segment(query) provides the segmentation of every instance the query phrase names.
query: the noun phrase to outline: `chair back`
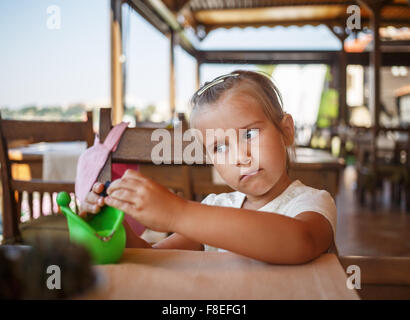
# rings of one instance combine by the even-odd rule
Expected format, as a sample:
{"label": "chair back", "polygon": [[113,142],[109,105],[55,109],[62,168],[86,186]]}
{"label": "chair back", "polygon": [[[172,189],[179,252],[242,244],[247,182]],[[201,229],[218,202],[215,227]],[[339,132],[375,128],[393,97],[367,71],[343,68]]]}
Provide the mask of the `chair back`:
{"label": "chair back", "polygon": [[[127,128],[124,133],[116,150],[111,154],[99,176],[98,181],[104,183],[111,180],[111,169],[112,163],[121,163],[138,164],[141,173],[189,200],[198,200],[197,196],[213,193],[229,192],[233,190],[227,186],[217,185],[212,182],[212,166],[206,163],[206,157],[202,145],[197,147],[202,149],[202,153],[194,154],[193,161],[188,163],[183,156],[185,148],[192,143],[194,143],[194,138],[190,141],[183,141],[182,137],[187,129],[187,122],[182,120],[182,124],[181,128],[151,127],[143,127]],[[100,111],[100,120],[99,135],[102,143],[112,128],[111,109],[103,107]]]}
{"label": "chair back", "polygon": [[12,120],[1,119],[0,114],[0,153],[1,175],[3,194],[2,212],[3,218],[3,243],[13,243],[22,241],[19,225],[21,221],[21,210],[23,198],[23,194],[26,193],[28,198],[29,220],[33,220],[34,198],[34,193],[38,193],[39,214],[43,215],[43,198],[46,194],[50,196],[51,211],[53,214],[53,199],[54,193],[65,191],[70,193],[74,193],[74,183],[61,182],[57,181],[45,181],[38,178],[27,180],[19,180],[14,178],[12,174],[12,165],[25,163],[25,159],[14,160],[9,158],[9,148],[21,146],[23,144],[29,144],[43,142],[61,142],[86,141],[87,146],[92,146],[94,134],[92,123],[92,112],[87,112],[87,120],[82,122],[54,121],[34,121]]}

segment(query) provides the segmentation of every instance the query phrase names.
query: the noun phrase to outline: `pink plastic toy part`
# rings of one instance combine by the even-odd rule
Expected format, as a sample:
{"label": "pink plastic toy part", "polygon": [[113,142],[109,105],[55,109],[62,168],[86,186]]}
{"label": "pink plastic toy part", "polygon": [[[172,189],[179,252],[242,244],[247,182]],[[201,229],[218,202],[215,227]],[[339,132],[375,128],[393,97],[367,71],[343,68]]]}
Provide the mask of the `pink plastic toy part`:
{"label": "pink plastic toy part", "polygon": [[[103,168],[111,151],[115,151],[123,133],[128,126],[128,122],[121,122],[121,123],[113,127],[105,139],[104,143],[100,143],[98,135],[95,136],[94,145],[82,153],[78,161],[76,178],[75,183],[75,189],[76,197],[82,202],[84,201],[87,194],[91,189],[93,185],[97,180],[99,174]],[[112,164],[112,179],[115,180],[122,176],[123,174],[128,168],[138,170],[138,165],[122,164]],[[145,227],[130,216],[125,214],[124,220],[129,226],[135,234],[140,235],[144,232]]]}
{"label": "pink plastic toy part", "polygon": [[77,165],[77,170],[75,184],[75,193],[77,198],[82,202],[84,201],[87,194],[91,189],[98,177],[106,162],[111,151],[115,151],[123,133],[128,126],[128,122],[121,122],[121,123],[113,127],[106,137],[104,143],[101,143],[97,134],[95,135],[94,145],[83,152],[79,158]]}

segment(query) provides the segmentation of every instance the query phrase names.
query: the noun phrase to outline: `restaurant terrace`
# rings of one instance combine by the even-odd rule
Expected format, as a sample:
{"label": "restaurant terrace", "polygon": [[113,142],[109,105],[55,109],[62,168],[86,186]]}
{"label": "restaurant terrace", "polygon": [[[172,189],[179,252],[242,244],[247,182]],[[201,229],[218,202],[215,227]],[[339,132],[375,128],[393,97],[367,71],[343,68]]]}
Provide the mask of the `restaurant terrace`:
{"label": "restaurant terrace", "polygon": [[[42,264],[47,258],[69,266],[75,260],[80,274],[76,294],[87,299],[268,300],[281,299],[410,299],[410,148],[410,8],[408,0],[240,0],[107,0],[109,35],[106,40],[109,60],[109,105],[82,109],[79,121],[56,120],[51,118],[23,118],[17,113],[1,109],[0,130],[2,201],[0,258],[7,259],[7,253],[19,251],[25,263]],[[256,191],[263,182],[263,168],[242,175],[236,185],[226,172],[227,164],[220,165],[210,158],[207,147],[192,140],[192,118],[197,115],[187,99],[181,102],[178,89],[193,85],[197,101],[241,76],[230,72],[238,69],[252,71],[275,82],[283,97],[285,116],[291,114],[295,141],[288,144],[286,172],[290,184],[261,206],[244,191],[246,181]],[[132,69],[134,43],[142,45],[156,40],[148,35],[133,38],[130,23],[137,16],[166,44],[165,63],[149,51],[142,64],[166,64],[169,69],[157,74],[158,95],[164,94],[159,82],[166,83],[166,108],[130,109],[130,96],[144,96],[130,81],[132,74],[148,83],[151,75]],[[248,32],[266,34],[306,32],[307,28],[328,33],[339,49],[300,47],[280,49],[277,38],[263,38],[258,49],[236,36]],[[304,215],[315,209],[303,210],[298,214],[274,212],[281,209],[278,198],[290,205],[294,199],[286,193],[296,183],[327,192],[335,208],[333,221],[328,204],[321,217]],[[272,223],[272,233],[284,236],[266,238],[266,243],[280,253],[269,255],[262,248],[259,232],[245,232],[240,222],[228,224],[212,213],[235,217],[232,212],[222,206],[244,211],[259,210],[261,234],[270,223],[264,211],[275,213],[278,220]],[[279,250],[289,244],[286,231],[280,215],[297,222],[288,230],[308,231],[300,247],[311,254],[295,255]],[[110,197],[118,186],[134,181],[123,194],[151,200],[145,217],[141,202],[102,204],[96,202],[99,196]],[[61,297],[41,290],[33,279],[33,292],[14,297],[10,291],[0,292],[0,298],[70,298],[75,294],[67,290]],[[176,62],[181,52],[193,62],[192,81],[182,80],[184,63]],[[104,287],[91,284],[90,270],[96,270],[108,278]],[[226,38],[218,48],[204,45],[217,34]],[[212,82],[210,68],[229,71]],[[325,249],[319,250],[326,237],[323,228],[334,234]],[[185,152],[195,150],[200,150],[188,161]],[[171,214],[178,221],[163,226]],[[237,116],[232,108],[232,119],[226,119],[227,126]],[[317,201],[308,208],[318,208],[322,203]],[[138,182],[146,185],[144,191],[137,188]],[[237,38],[236,48],[227,46]],[[265,155],[272,151],[264,149],[259,153]],[[252,229],[253,223],[250,217],[247,224]],[[249,117],[257,114],[249,109]]]}

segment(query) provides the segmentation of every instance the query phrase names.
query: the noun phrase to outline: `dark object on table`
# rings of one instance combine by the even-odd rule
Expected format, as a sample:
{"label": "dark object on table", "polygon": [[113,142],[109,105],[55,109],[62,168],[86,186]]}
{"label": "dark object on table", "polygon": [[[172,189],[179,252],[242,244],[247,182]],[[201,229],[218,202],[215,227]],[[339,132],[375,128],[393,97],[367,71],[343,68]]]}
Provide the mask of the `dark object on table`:
{"label": "dark object on table", "polygon": [[106,181],[104,185],[104,188],[102,192],[101,191],[101,196],[104,197],[105,197],[109,194],[107,194],[107,190],[111,183],[111,181]]}
{"label": "dark object on table", "polygon": [[[70,299],[82,294],[96,285],[96,275],[93,270],[91,259],[87,251],[83,248],[75,244],[68,242],[59,240],[54,242],[37,240],[33,246],[0,246],[0,299]],[[56,266],[60,269],[59,275],[56,271]],[[60,275],[59,281],[54,279]],[[54,285],[50,290],[50,283]],[[58,282],[61,286],[58,290]]]}

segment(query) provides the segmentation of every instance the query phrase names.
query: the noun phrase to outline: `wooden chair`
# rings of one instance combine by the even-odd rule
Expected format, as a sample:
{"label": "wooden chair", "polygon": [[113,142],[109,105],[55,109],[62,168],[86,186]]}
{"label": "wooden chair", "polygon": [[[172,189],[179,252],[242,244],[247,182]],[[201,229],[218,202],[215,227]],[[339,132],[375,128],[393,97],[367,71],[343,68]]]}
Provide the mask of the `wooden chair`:
{"label": "wooden chair", "polygon": [[[365,300],[392,299],[404,299],[408,300],[410,297],[410,257],[382,257],[360,256],[340,256],[339,260],[346,272],[349,266],[354,265],[360,267],[360,272],[361,288],[357,290],[360,297]],[[347,274],[348,277],[353,274]]]}
{"label": "wooden chair", "polygon": [[[155,165],[150,157],[152,148],[159,142],[151,142],[151,135],[155,129],[163,129],[168,130],[172,140],[171,150],[174,150],[174,129],[168,127],[163,123],[157,123],[153,125],[145,123],[137,123],[136,128],[127,128],[122,138],[117,151],[113,153],[107,162],[100,176],[99,181],[104,182],[111,179],[111,173],[110,168],[112,162],[125,163],[138,163],[141,173],[189,200],[195,200],[200,201],[207,195],[211,193],[220,193],[233,191],[229,186],[216,184],[213,182],[212,171],[212,166],[208,164],[195,164],[190,165],[182,164],[175,164],[174,158],[170,159],[171,164]],[[108,108],[100,110],[100,137],[103,141],[112,127],[111,123],[111,109]],[[182,124],[182,135],[188,128],[188,123],[183,113],[179,113],[178,117]],[[184,142],[183,148],[190,142]],[[201,159],[204,163],[206,159]]]}
{"label": "wooden chair", "polygon": [[[112,163],[119,163],[138,164],[138,169],[141,173],[188,200],[195,200],[200,201],[206,194],[213,193],[231,192],[233,190],[227,186],[214,184],[212,180],[212,166],[205,163],[205,159],[198,154],[198,163],[204,163],[199,165],[185,163],[182,158],[174,154],[174,145],[179,142],[174,139],[175,128],[142,126],[136,126],[138,127],[126,129],[115,152],[111,153],[97,180],[103,183],[112,180],[112,173],[111,169]],[[151,152],[155,145],[160,142],[151,140],[152,134],[157,129],[167,130],[171,138],[170,145],[171,154],[168,156],[169,164],[155,165],[151,156]],[[104,141],[112,127],[111,108],[101,108],[100,113],[99,135],[102,143]],[[150,234],[148,241],[159,239],[159,235],[155,237],[155,232],[148,230]],[[182,120],[182,134],[188,127],[188,123]],[[184,149],[189,142],[182,142],[181,148]]]}
{"label": "wooden chair", "polygon": [[[16,146],[15,142],[24,140],[29,143],[50,142],[86,141],[88,146],[92,146],[94,134],[92,124],[92,112],[87,112],[87,121],[83,122],[28,121],[10,120],[4,120],[0,118],[0,154],[1,172],[3,195],[2,211],[3,217],[3,243],[10,243],[29,242],[32,236],[36,236],[37,232],[49,231],[54,227],[64,232],[66,228],[65,218],[60,215],[55,215],[43,216],[42,200],[44,193],[50,193],[63,191],[74,193],[74,183],[44,181],[43,179],[17,180],[12,177],[11,171],[12,163],[9,157],[9,147],[12,143],[15,148]],[[21,223],[21,208],[23,192],[28,193],[28,202],[30,218],[28,222]],[[33,219],[33,193],[39,193],[40,202],[40,217],[37,219]]]}
{"label": "wooden chair", "polygon": [[[391,203],[400,203],[402,191],[404,191],[405,195],[406,210],[410,212],[410,160],[408,155],[410,154],[410,142],[408,137],[410,136],[410,128],[381,128],[379,132],[397,132],[407,135],[407,139],[405,143],[400,145],[396,142],[394,150],[377,148],[375,156],[371,147],[371,139],[373,139],[371,132],[367,132],[362,130],[358,132],[355,139],[356,143],[355,153],[356,157],[356,169],[358,174],[357,189],[358,198],[361,205],[365,205],[366,196],[366,192],[369,191],[371,195],[371,204],[372,208],[376,208],[377,202],[377,191],[382,190],[384,180],[387,181],[392,185],[391,199]],[[402,154],[405,154],[405,162],[400,161]]]}
{"label": "wooden chair", "polygon": [[[99,176],[98,180],[103,183],[111,179],[111,163],[127,163],[138,164],[140,172],[143,174],[164,186],[175,191],[188,200],[193,200],[193,186],[190,171],[190,167],[182,161],[182,157],[177,160],[173,153],[174,143],[174,129],[161,127],[160,129],[168,131],[171,138],[171,143],[170,147],[172,151],[169,164],[155,165],[151,157],[151,152],[154,146],[159,142],[151,140],[152,133],[159,128],[153,127],[137,127],[126,129],[116,150],[111,154]],[[100,111],[100,118],[99,135],[102,142],[112,127],[111,112],[111,108],[102,108]]]}

